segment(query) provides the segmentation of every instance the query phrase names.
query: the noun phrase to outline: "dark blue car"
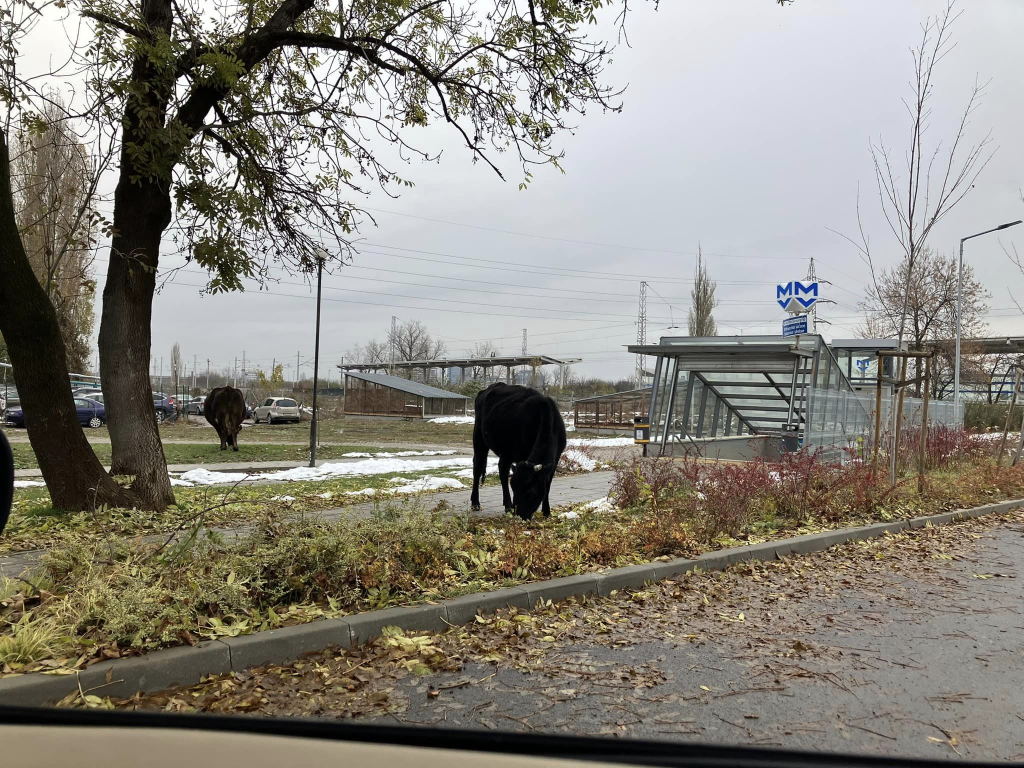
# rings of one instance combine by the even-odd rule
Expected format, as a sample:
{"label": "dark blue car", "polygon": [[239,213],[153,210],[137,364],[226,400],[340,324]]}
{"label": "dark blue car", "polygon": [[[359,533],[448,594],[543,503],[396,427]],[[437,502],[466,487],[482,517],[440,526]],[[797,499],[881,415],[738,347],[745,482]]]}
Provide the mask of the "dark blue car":
{"label": "dark blue car", "polygon": [[[97,400],[85,398],[74,398],[79,424],[97,429],[105,423],[105,409],[103,404]],[[25,427],[24,411],[18,408],[7,411],[7,419],[10,424],[17,427]]]}

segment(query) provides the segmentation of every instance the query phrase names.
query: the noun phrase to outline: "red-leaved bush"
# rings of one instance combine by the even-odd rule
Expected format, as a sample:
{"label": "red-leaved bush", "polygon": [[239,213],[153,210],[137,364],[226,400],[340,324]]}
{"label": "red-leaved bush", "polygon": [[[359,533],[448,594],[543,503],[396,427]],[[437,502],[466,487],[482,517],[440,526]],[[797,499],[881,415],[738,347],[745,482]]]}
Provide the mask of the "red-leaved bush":
{"label": "red-leaved bush", "polygon": [[705,461],[695,457],[635,459],[617,470],[611,493],[619,507],[650,515],[652,526],[683,526],[705,543],[724,535],[735,537],[756,519],[791,526],[807,523],[835,523],[874,516],[902,508],[912,512],[929,499],[940,504],[986,494],[974,484],[1002,489],[1003,485],[1015,487],[1021,479],[1004,477],[997,468],[993,476],[985,459],[989,450],[983,441],[961,430],[936,425],[928,430],[927,468],[946,471],[969,465],[976,478],[969,493],[960,495],[955,487],[931,488],[927,499],[917,496],[912,470],[916,465],[921,432],[907,431],[900,447],[900,479],[895,487],[890,487],[884,452],[875,468],[871,456],[848,450],[845,461],[828,460],[823,452],[803,450],[785,454],[772,464],[761,459],[739,463]]}

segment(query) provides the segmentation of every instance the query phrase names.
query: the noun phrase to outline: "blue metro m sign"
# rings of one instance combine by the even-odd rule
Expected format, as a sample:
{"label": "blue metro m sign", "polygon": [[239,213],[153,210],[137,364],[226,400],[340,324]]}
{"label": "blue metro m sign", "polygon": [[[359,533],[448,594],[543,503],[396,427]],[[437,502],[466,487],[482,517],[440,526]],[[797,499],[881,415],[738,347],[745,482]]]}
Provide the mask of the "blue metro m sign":
{"label": "blue metro m sign", "polygon": [[819,286],[818,282],[806,283],[798,281],[793,281],[788,283],[777,285],[777,302],[786,312],[804,312],[818,301],[819,293]]}

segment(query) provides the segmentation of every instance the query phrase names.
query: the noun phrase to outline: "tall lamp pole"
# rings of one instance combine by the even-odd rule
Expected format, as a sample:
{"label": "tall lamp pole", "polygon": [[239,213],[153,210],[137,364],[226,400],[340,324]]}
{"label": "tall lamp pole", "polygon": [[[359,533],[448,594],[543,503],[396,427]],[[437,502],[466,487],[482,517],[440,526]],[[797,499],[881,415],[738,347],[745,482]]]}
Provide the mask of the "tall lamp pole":
{"label": "tall lamp pole", "polygon": [[984,235],[1009,228],[1022,223],[1022,219],[1012,222],[1003,224],[991,229],[965,237],[960,240],[957,285],[956,314],[956,327],[954,377],[954,418],[959,411],[960,401],[961,338],[962,324],[963,261],[964,247],[965,241]]}
{"label": "tall lamp pole", "polygon": [[318,422],[317,394],[318,386],[319,344],[320,339],[322,274],[324,262],[327,253],[320,248],[317,260],[317,302],[314,361],[312,418],[310,432],[310,454],[309,467],[316,467],[316,457]]}

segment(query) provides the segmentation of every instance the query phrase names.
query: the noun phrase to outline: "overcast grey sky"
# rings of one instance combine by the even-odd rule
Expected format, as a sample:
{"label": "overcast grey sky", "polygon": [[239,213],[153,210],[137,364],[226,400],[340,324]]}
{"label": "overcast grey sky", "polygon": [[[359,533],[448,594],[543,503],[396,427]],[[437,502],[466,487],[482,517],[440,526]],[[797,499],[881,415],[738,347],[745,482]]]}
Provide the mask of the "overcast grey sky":
{"label": "overcast grey sky", "polygon": [[[773,0],[677,1],[636,5],[628,24],[631,47],[620,46],[608,71],[609,82],[628,85],[622,114],[587,114],[574,135],[563,135],[566,174],[544,169],[526,193],[518,190],[519,170],[506,158],[506,183],[481,164],[474,165],[449,130],[424,130],[424,145],[445,149],[438,164],[413,163],[403,170],[417,185],[395,201],[380,194],[366,201],[379,225],[363,227],[364,247],[351,266],[325,278],[321,361],[334,365],[353,344],[384,337],[392,315],[421,321],[447,342],[450,355],[462,355],[478,340],[491,340],[504,352],[519,352],[523,327],[528,329],[530,352],[582,357],[580,375],[629,376],[635,364],[623,347],[635,339],[638,281],[650,281],[648,339],[659,337],[673,321],[683,329],[698,241],[718,284],[720,333],[777,333],[783,314],[775,303],[774,283],[803,277],[813,256],[821,278],[834,282],[821,316],[832,321],[826,336],[852,337],[863,320],[857,310],[869,272],[852,247],[826,228],[856,234],[855,201],[859,182],[865,221],[877,257],[887,265],[898,259],[898,248],[880,217],[868,144],[873,135],[901,150],[907,145],[908,123],[901,100],[908,92],[910,53],[924,18],[941,10],[945,0],[800,0],[782,9]],[[956,48],[939,67],[933,104],[932,139],[950,137],[976,77],[992,81],[971,125],[971,138],[980,139],[990,128],[997,153],[971,195],[933,231],[930,244],[953,253],[960,237],[1024,216],[1018,190],[1024,183],[1024,111],[1019,74],[1024,71],[1024,4],[1016,0],[971,0],[955,27]],[[223,367],[243,355],[266,369],[275,357],[293,366],[298,352],[306,376],[312,369],[314,294],[297,279],[281,275],[284,284],[231,296],[200,296],[202,275],[180,272],[155,300],[152,353],[166,365],[173,342],[181,342],[184,358]],[[1003,255],[1000,244],[1024,246],[1024,225],[1000,239],[992,236],[969,242],[967,256],[991,291],[991,332],[1024,334],[1024,322],[1007,292],[1024,301],[1024,279]]]}

